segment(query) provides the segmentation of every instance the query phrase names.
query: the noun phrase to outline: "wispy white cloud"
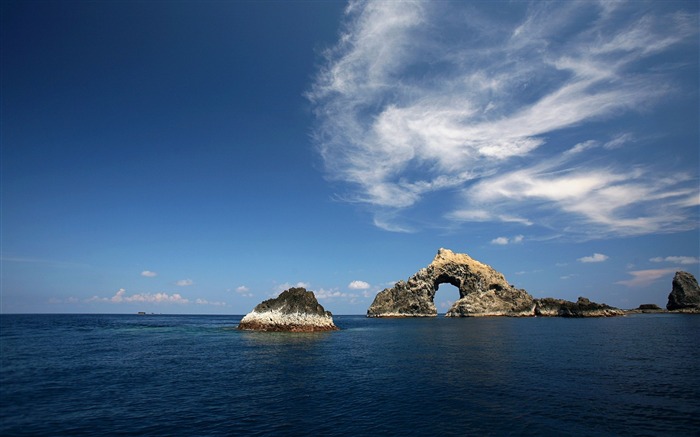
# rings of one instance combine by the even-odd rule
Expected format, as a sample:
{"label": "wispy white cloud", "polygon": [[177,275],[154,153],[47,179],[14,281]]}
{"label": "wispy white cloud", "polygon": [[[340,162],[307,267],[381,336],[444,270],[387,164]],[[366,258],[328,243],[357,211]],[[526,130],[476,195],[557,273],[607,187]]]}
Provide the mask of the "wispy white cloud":
{"label": "wispy white cloud", "polygon": [[[504,214],[514,215],[536,214],[535,209],[549,213],[538,217],[539,223],[554,226],[566,219],[568,225],[562,229],[571,233],[592,232],[598,235],[637,235],[658,232],[668,232],[692,229],[698,225],[689,219],[687,206],[695,204],[696,188],[686,185],[693,177],[689,174],[679,174],[653,177],[649,170],[640,167],[627,170],[599,168],[573,163],[570,158],[572,154],[579,153],[582,149],[581,145],[577,145],[562,156],[541,161],[527,168],[507,172],[478,182],[465,192],[465,202],[471,212],[476,206],[483,212],[488,204],[489,212],[484,214],[489,218],[496,221]],[[453,220],[461,218],[458,212],[452,215]]]}
{"label": "wispy white cloud", "polygon": [[176,281],[175,285],[183,287],[188,286],[190,286],[194,284],[194,281],[190,279],[184,279]]}
{"label": "wispy white cloud", "polygon": [[354,290],[363,290],[368,289],[370,288],[370,284],[364,281],[359,280],[355,280],[348,284],[348,288]]}
{"label": "wispy white cloud", "polygon": [[595,253],[591,256],[587,256],[580,258],[578,258],[578,261],[584,263],[598,263],[606,261],[609,257],[606,255],[599,253]]}
{"label": "wispy white cloud", "polygon": [[152,271],[146,270],[145,270],[141,272],[141,276],[148,277],[156,277],[157,275],[157,273]]}
{"label": "wispy white cloud", "polygon": [[692,39],[697,33],[694,16],[685,13],[639,10],[629,13],[634,4],[617,7],[588,2],[534,3],[512,9],[520,18],[510,21],[489,15],[472,4],[453,2],[369,2],[352,2],[346,13],[346,23],[339,43],[327,53],[327,59],[307,97],[314,103],[318,121],[314,136],[329,179],[345,183],[341,199],[368,205],[374,214],[374,225],[387,231],[408,232],[417,230],[403,220],[420,202],[439,193],[461,193],[460,205],[436,215],[455,223],[470,221],[506,221],[530,225],[534,223],[589,237],[670,232],[698,227],[692,209],[699,204],[696,169],[670,178],[652,164],[635,166],[599,158],[635,141],[635,132],[613,132],[568,145],[551,142],[548,137],[557,132],[652,106],[674,88],[669,71],[632,70],[640,62]]}
{"label": "wispy white cloud", "polygon": [[700,258],[696,257],[686,256],[669,256],[665,257],[655,257],[650,259],[649,261],[658,263],[663,262],[673,263],[685,265],[700,264]]}
{"label": "wispy white cloud", "polygon": [[321,288],[313,293],[316,297],[318,299],[324,300],[338,298],[345,298],[351,296],[355,296],[351,294],[339,291],[337,288],[327,289]]}
{"label": "wispy white cloud", "polygon": [[[115,304],[132,303],[176,304],[186,305],[189,304],[219,306],[226,306],[227,304],[221,301],[210,301],[205,299],[199,298],[194,301],[189,300],[178,293],[169,294],[164,292],[154,293],[137,293],[128,295],[125,289],[121,288],[112,297],[106,297],[94,296],[84,301],[88,303],[99,302]],[[75,298],[69,298],[68,303],[75,303]]]}
{"label": "wispy white cloud", "polygon": [[209,301],[205,299],[198,298],[195,302],[198,305],[220,306],[227,306],[226,302],[220,301]]}
{"label": "wispy white cloud", "polygon": [[129,295],[126,294],[126,290],[122,288],[117,291],[113,296],[109,298],[94,296],[86,301],[89,302],[103,302],[119,304],[120,303],[166,303],[187,304],[191,302],[177,293],[171,294],[162,292],[158,293],[140,293]]}
{"label": "wispy white cloud", "polygon": [[[645,287],[662,278],[672,275],[675,271],[675,269],[650,269],[646,270],[641,270],[628,272],[632,277],[632,279],[620,281],[615,283],[631,287]],[[669,282],[670,284],[670,277]]]}

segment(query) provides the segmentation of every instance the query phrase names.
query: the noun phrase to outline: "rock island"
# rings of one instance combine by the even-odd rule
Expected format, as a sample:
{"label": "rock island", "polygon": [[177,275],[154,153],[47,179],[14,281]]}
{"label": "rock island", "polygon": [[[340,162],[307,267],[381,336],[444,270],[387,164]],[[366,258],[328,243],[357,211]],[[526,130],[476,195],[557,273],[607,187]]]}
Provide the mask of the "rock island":
{"label": "rock island", "polygon": [[455,253],[450,250],[441,248],[429,266],[420,270],[406,281],[401,280],[392,287],[379,292],[367,312],[367,317],[433,317],[437,315],[437,310],[434,304],[434,296],[440,284],[449,283],[458,288],[460,297],[446,313],[446,317],[506,316],[517,317],[540,316],[575,317],[596,317],[625,315],[622,310],[603,304],[599,304],[582,297],[576,302],[572,302],[554,298],[535,299],[523,289],[518,289],[508,283],[503,275],[491,267],[471,258],[465,254]]}
{"label": "rock island", "polygon": [[238,326],[238,330],[303,332],[331,331],[338,330],[333,321],[332,314],[324,309],[318,302],[313,292],[300,287],[301,288],[291,288],[283,292],[276,298],[266,300],[255,307],[253,311],[244,316]]}

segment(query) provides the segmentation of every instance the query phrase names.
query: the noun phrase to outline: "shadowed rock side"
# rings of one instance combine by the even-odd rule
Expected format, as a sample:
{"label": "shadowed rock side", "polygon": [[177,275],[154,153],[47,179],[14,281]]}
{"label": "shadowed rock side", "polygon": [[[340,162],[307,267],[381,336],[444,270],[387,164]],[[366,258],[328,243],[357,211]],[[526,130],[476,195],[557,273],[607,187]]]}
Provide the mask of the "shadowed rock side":
{"label": "shadowed rock side", "polygon": [[309,332],[338,330],[333,321],[331,313],[327,311],[320,305],[315,297],[314,293],[303,288],[291,288],[282,293],[276,298],[266,300],[255,307],[253,311],[244,316],[238,326],[238,330],[249,330],[283,332]]}
{"label": "shadowed rock side", "polygon": [[667,309],[675,311],[684,312],[700,313],[700,287],[695,277],[689,273],[684,271],[680,271],[675,274],[672,283],[672,290],[668,297]]}
{"label": "shadowed rock side", "polygon": [[503,275],[491,267],[473,259],[465,254],[456,254],[447,249],[440,249],[430,265],[420,270],[406,281],[398,281],[394,287],[379,292],[367,312],[367,317],[432,317],[438,314],[433,300],[440,283],[450,283],[459,289],[460,297],[446,313],[447,317],[503,316],[524,317],[539,315],[544,316],[577,317],[595,317],[624,315],[623,311],[604,304],[598,304],[581,297],[576,303],[558,299],[535,299],[524,290],[515,288],[507,282]]}

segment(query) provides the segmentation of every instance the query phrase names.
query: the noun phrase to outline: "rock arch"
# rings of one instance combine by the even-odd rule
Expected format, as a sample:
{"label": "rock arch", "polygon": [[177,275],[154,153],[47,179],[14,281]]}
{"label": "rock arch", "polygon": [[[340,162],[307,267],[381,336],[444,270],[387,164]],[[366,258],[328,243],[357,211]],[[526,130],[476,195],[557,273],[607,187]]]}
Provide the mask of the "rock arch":
{"label": "rock arch", "polygon": [[525,290],[517,289],[508,283],[502,274],[487,265],[474,260],[466,254],[456,254],[450,250],[441,248],[430,265],[420,270],[406,281],[398,281],[394,287],[379,292],[367,312],[367,317],[433,317],[438,314],[434,302],[435,294],[440,284],[448,283],[453,285],[459,289],[459,298],[446,313],[447,317],[474,316],[494,316],[498,315],[517,316],[530,316],[534,314],[534,300]]}

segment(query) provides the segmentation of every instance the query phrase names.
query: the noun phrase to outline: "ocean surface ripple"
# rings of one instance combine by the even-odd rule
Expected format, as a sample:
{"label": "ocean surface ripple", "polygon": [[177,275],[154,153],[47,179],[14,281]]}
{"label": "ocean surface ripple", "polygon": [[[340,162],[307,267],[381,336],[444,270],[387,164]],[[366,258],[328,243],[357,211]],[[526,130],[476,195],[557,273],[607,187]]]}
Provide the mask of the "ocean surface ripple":
{"label": "ocean surface ripple", "polygon": [[508,318],[428,319],[368,319],[361,316],[333,316],[341,331],[309,334],[240,332],[234,329],[242,316],[110,315],[0,315],[0,435],[134,435],[155,436],[178,435],[553,435],[698,435],[700,421],[700,316],[669,314],[644,314],[609,319]]}

